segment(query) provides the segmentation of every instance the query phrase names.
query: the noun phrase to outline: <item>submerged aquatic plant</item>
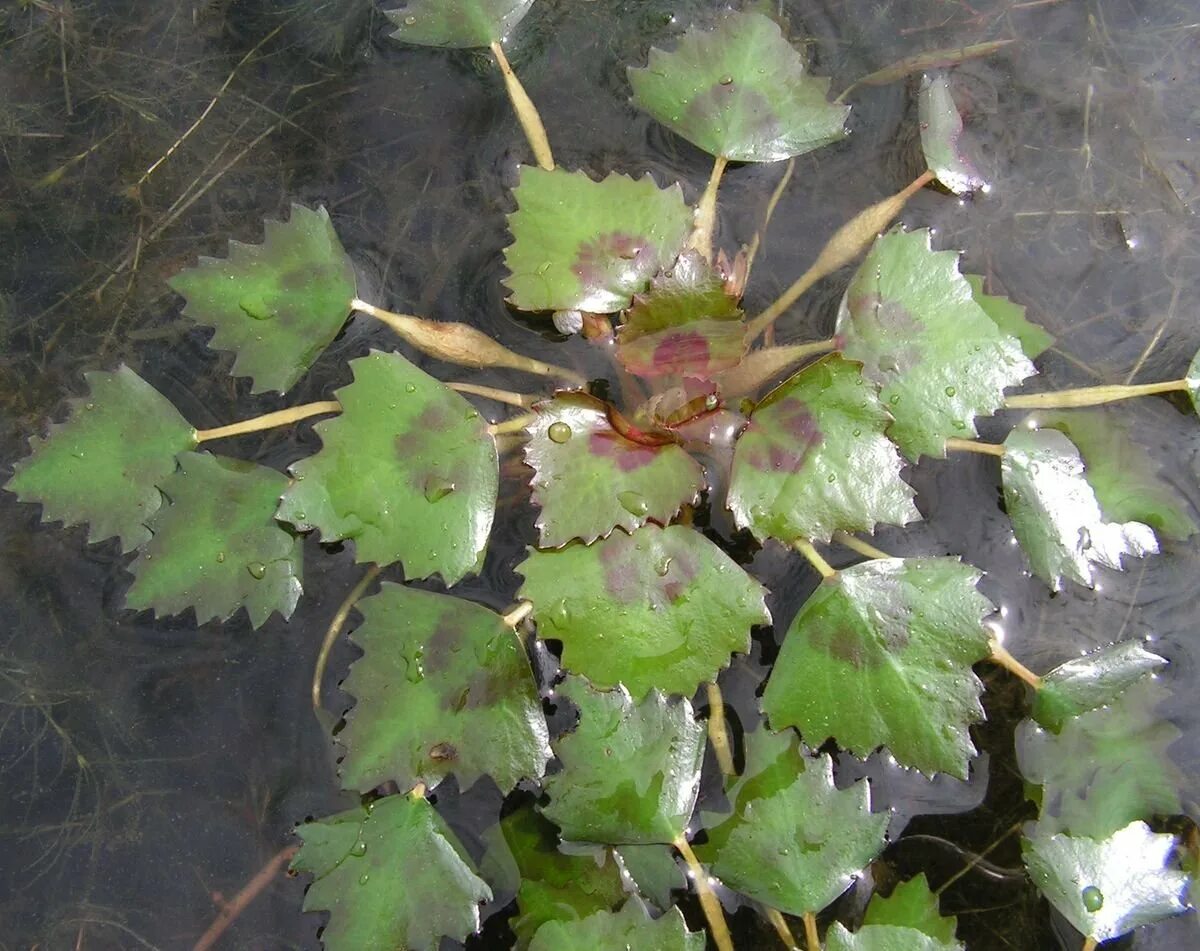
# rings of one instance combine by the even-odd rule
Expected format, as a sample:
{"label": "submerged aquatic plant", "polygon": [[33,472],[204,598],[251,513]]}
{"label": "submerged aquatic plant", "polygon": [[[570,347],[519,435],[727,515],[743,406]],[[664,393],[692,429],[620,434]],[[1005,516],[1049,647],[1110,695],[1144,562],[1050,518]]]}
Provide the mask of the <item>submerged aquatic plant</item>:
{"label": "submerged aquatic plant", "polygon": [[[1118,642],[1038,677],[1010,655],[984,623],[995,608],[975,589],[981,573],[955,556],[893,558],[858,536],[921,519],[904,465],[966,451],[995,457],[1014,531],[1033,571],[1054,588],[1157,552],[1159,536],[1185,537],[1197,528],[1147,465],[1115,465],[1123,438],[1073,408],[1174,390],[1200,392],[1200,367],[1169,383],[1014,395],[1051,339],[1012,301],[985,293],[981,277],[960,273],[957,252],[934,249],[930,232],[891,225],[909,198],[936,179],[955,193],[980,186],[944,78],[928,77],[921,90],[922,140],[931,171],[841,227],[808,270],[772,305],[754,316],[741,309],[757,246],[731,254],[714,243],[718,190],[729,163],[787,161],[841,138],[847,111],[767,16],[729,13],[628,72],[635,105],[714,157],[712,177],[694,209],[680,187],[615,172],[600,180],[556,165],[547,132],[500,45],[533,0],[414,0],[393,15],[401,42],[491,49],[537,164],[521,168],[504,259],[510,304],[585,335],[611,357],[611,387],[505,348],[470,326],[391,312],[359,298],[354,269],[325,210],[294,206],[288,222],[266,222],[264,240],[180,273],[170,283],[256,391],[289,391],[355,312],[385,322],[407,345],[450,365],[508,368],[555,382],[534,395],[433,378],[393,350],[351,360],[353,381],[326,400],[200,431],[127,366],[88,374],[89,390],[17,466],[7,488],[55,519],[135,552],[127,606],[225,619],[244,607],[254,625],[296,609],[302,586],[301,535],[351,543],[366,572],[337,613],[312,682],[316,706],[328,649],[355,607],[363,616],[345,689],[356,701],[338,732],[341,786],[362,796],[357,808],[301,825],[294,868],[313,876],[304,907],[331,913],[322,938],[329,949],[429,948],[479,931],[481,906],[503,889],[515,892],[518,948],[702,948],[674,903],[685,889],[697,894],[717,948],[732,948],[715,883],[746,897],[793,947],[789,916],[801,922],[809,948],[821,945],[817,918],[886,847],[888,813],[872,811],[868,780],[838,788],[826,743],[862,757],[883,746],[903,767],[966,778],[983,709],[975,663],[999,663],[1034,690],[1030,719],[1020,727],[1021,767],[1041,807],[1023,842],[1029,876],[1091,946],[1187,907],[1175,837],[1153,832],[1144,820],[1180,812],[1179,782],[1165,751],[1173,729],[1155,718],[1161,658],[1135,642]],[[705,506],[724,506],[757,542],[791,547],[823,580],[792,620],[760,697],[767,724],[745,733],[734,757],[717,678],[771,618],[764,588],[694,516]],[[436,578],[449,588],[481,568],[496,508],[501,454],[522,444],[540,539],[521,564],[517,604],[504,615],[450,594],[375,579],[396,564],[407,582]],[[835,921],[823,936],[828,949],[961,947],[922,875],[872,898],[854,932]],[[497,817],[477,866],[429,795],[448,776],[465,788],[488,776],[505,793],[536,788],[541,798]],[[320,451],[283,473],[209,453],[204,444],[319,416]],[[859,259],[830,340],[774,346],[774,324],[814,283]],[[977,439],[976,419],[1023,408],[1041,410],[997,444]],[[696,812],[707,743],[724,780],[726,802]],[[558,644],[562,671],[534,673],[534,640]],[[932,54],[862,80],[883,83],[948,59]],[[514,418],[490,424],[467,396],[517,407]],[[836,543],[864,560],[836,571],[820,550]],[[573,726],[552,732],[546,707],[575,710]],[[697,718],[691,699],[703,688],[708,722]],[[730,456],[713,450],[724,434],[735,436]]]}

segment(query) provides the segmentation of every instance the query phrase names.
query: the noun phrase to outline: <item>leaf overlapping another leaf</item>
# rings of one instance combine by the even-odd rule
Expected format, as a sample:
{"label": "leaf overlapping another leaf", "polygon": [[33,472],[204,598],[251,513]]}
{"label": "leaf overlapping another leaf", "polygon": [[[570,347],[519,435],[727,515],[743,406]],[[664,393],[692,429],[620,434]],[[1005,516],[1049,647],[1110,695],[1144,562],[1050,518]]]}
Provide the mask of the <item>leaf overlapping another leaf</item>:
{"label": "leaf overlapping another leaf", "polygon": [[926,874],[922,873],[913,878],[898,884],[889,896],[885,897],[876,892],[868,904],[863,921],[864,925],[889,925],[915,929],[947,946],[956,947],[956,917],[940,915],[938,896],[929,890]]}
{"label": "leaf overlapping another leaf", "polygon": [[534,0],[408,0],[402,7],[384,12],[397,26],[392,38],[416,45],[452,48],[484,47],[502,40],[526,16]]}
{"label": "leaf overlapping another leaf", "polygon": [[1061,665],[1045,675],[1034,699],[1031,716],[1041,726],[1057,734],[1073,718],[1116,701],[1126,690],[1166,665],[1166,659],[1148,650],[1138,640],[1127,640],[1103,647]]}
{"label": "leaf overlapping another leaf", "polygon": [[963,951],[964,946],[955,940],[941,940],[914,928],[887,924],[864,924],[857,932],[850,932],[839,922],[835,922],[826,935],[825,951]]}
{"label": "leaf overlapping another leaf", "polygon": [[652,919],[643,903],[632,897],[619,912],[599,911],[578,921],[552,921],[541,927],[530,945],[530,951],[596,951],[600,949],[623,949],[627,951],[704,951],[706,938],[703,932],[689,932],[680,909],[674,907],[658,919]]}

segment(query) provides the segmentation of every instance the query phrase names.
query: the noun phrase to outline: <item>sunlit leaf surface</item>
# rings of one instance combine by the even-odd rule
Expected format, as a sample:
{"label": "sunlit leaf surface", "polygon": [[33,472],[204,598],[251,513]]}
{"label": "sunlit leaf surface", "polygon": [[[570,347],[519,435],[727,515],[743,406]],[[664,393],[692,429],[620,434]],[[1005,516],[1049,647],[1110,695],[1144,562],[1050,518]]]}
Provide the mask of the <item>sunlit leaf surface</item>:
{"label": "sunlit leaf surface", "polygon": [[393,38],[412,44],[438,47],[457,48],[483,47],[502,40],[524,17],[532,6],[534,0],[409,0],[396,9],[384,11],[396,26]]}
{"label": "sunlit leaf surface", "polygon": [[1031,715],[1042,727],[1057,733],[1070,718],[1104,706],[1118,699],[1124,691],[1167,664],[1165,659],[1146,649],[1139,640],[1127,640],[1100,648],[1084,656],[1070,660],[1046,674],[1034,698]]}
{"label": "sunlit leaf surface", "polygon": [[[304,910],[332,912],[321,938],[327,951],[404,948],[413,951],[436,951],[443,937],[461,940],[479,929],[479,903],[492,899],[491,890],[474,872],[464,852],[452,833],[426,799],[394,794],[372,804],[300,826],[297,831],[304,842],[291,867],[315,876],[305,896]],[[415,866],[410,859],[420,856]]]}
{"label": "sunlit leaf surface", "polygon": [[939,939],[914,928],[888,924],[864,924],[858,931],[851,933],[839,922],[835,922],[826,934],[825,951],[962,951],[964,946],[952,938],[948,940]]}
{"label": "sunlit leaf surface", "polygon": [[183,313],[199,324],[216,328],[209,346],[236,353],[232,374],[252,377],[254,393],[269,390],[287,391],[299,380],[341,328],[347,318],[356,287],[355,271],[338,239],[325,209],[293,205],[288,222],[266,220],[264,242],[256,246],[230,240],[228,258],[201,258],[199,264],[174,276],[168,283],[187,300]]}
{"label": "sunlit leaf surface", "polygon": [[525,166],[520,169],[520,182],[512,192],[519,208],[507,218],[514,241],[504,250],[505,263],[511,273],[503,282],[511,291],[510,303],[524,310],[578,310],[600,313],[615,312],[628,306],[634,294],[645,290],[653,276],[677,257],[692,224],[692,211],[684,202],[679,184],[661,190],[648,175],[640,179],[614,173],[597,182],[581,171],[547,170]]}
{"label": "sunlit leaf surface", "polygon": [[762,706],[774,729],[797,726],[806,742],[815,747],[832,736],[842,748],[864,756],[879,746],[886,746],[899,763],[928,773],[945,772],[965,779],[968,760],[975,752],[967,727],[984,717],[979,698],[983,686],[970,668],[990,652],[981,620],[994,609],[974,588],[981,572],[953,558],[875,559],[843,570],[820,586],[793,619],[763,696]]}
{"label": "sunlit leaf surface", "polygon": [[619,912],[599,911],[584,919],[570,922],[556,921],[544,925],[535,936],[530,946],[531,951],[599,951],[603,949],[623,949],[627,951],[704,951],[706,940],[704,932],[688,932],[682,913],[675,907],[658,919],[652,919],[644,905],[635,898],[629,900]]}
{"label": "sunlit leaf surface", "polygon": [[849,107],[828,102],[829,79],[808,76],[802,56],[782,35],[777,23],[760,13],[728,13],[711,32],[693,28],[682,37],[672,53],[652,48],[647,67],[628,69],[634,103],[668,128],[711,154],[738,161],[771,162],[802,154],[842,138]]}
{"label": "sunlit leaf surface", "polygon": [[498,460],[494,442],[478,412],[466,400],[395,353],[374,352],[350,363],[356,380],[336,393],[344,413],[314,426],[324,444],[319,453],[290,467],[296,481],[284,497],[277,517],[302,529],[318,528],[324,541],[354,540],[357,561],[387,564],[402,560],[407,578],[423,578],[438,574],[450,585],[479,567],[492,523],[498,484]]}
{"label": "sunlit leaf surface", "polygon": [[930,891],[925,874],[921,873],[913,878],[898,884],[889,896],[883,897],[877,892],[870,900],[863,921],[865,926],[886,925],[915,929],[948,947],[958,947],[956,940],[956,918],[952,916],[941,916],[937,895]]}
{"label": "sunlit leaf surface", "polygon": [[918,96],[918,113],[922,147],[927,165],[934,172],[941,184],[955,194],[961,195],[987,189],[987,184],[967,152],[963,136],[963,123],[952,95],[949,80],[944,72],[923,76]]}
{"label": "sunlit leaf surface", "polygon": [[921,518],[912,501],[914,491],[899,476],[903,461],[884,432],[891,420],[871,385],[865,385],[858,366],[834,354],[806,368],[776,389],[756,410],[736,445],[728,502],[739,527],[748,527],[760,540],[771,536],[787,544],[803,538],[827,541],[835,530],[871,532],[879,521],[901,525]]}
{"label": "sunlit leaf surface", "polygon": [[526,578],[519,595],[532,601],[540,638],[562,640],[564,666],[605,688],[622,683],[637,700],[654,688],[689,696],[728,663],[732,652],[749,650],[751,626],[769,623],[763,588],[713,543],[691,527],[676,525],[664,529],[650,523],[631,535],[620,531],[587,547],[575,542],[558,551],[532,551],[516,570]]}
{"label": "sunlit leaf surface", "polygon": [[990,295],[983,291],[984,278],[980,275],[964,274],[965,279],[971,287],[974,300],[999,329],[1003,333],[1018,339],[1025,354],[1030,360],[1034,360],[1054,344],[1055,338],[1039,325],[1027,319],[1025,307],[1002,295]]}
{"label": "sunlit leaf surface", "polygon": [[358,699],[337,739],[348,751],[341,767],[343,786],[367,792],[391,779],[404,791],[420,781],[432,789],[447,775],[454,774],[463,790],[487,774],[506,793],[524,778],[539,779],[550,756],[547,728],[527,655],[516,633],[493,611],[465,600],[385,582],[380,592],[357,603],[365,620],[352,637],[364,653],[352,666],[342,689]]}
{"label": "sunlit leaf surface", "polygon": [[864,375],[880,387],[884,405],[895,418],[888,434],[914,462],[920,455],[943,456],[945,439],[975,436],[975,417],[989,415],[1003,404],[1005,390],[1036,372],[1015,338],[1002,331],[974,298],[971,286],[959,272],[957,252],[931,250],[929,229],[906,232],[897,228],[878,238],[848,287],[838,315],[836,331],[846,357],[862,362]]}
{"label": "sunlit leaf surface", "polygon": [[284,618],[289,618],[301,594],[302,543],[273,518],[279,499],[290,482],[283,474],[255,464],[191,451],[178,457],[179,469],[161,484],[168,501],[148,522],[153,535],[130,568],[136,578],[126,597],[127,606],[137,609],[153,608],[160,617],[193,608],[198,622],[228,618],[243,605],[257,628],[276,610]]}
{"label": "sunlit leaf surface", "polygon": [[88,541],[96,542],[118,535],[125,552],[144,544],[151,536],[145,524],[163,503],[158,486],[176,470],[175,455],[196,446],[195,431],[168,400],[127,366],[121,366],[115,371],[85,373],[90,391],[87,397],[70,401],[70,417],[63,423],[50,426],[47,437],[30,439],[31,454],[17,463],[6,488],[25,502],[42,503],[44,521],[61,520],[66,526],[89,523]]}

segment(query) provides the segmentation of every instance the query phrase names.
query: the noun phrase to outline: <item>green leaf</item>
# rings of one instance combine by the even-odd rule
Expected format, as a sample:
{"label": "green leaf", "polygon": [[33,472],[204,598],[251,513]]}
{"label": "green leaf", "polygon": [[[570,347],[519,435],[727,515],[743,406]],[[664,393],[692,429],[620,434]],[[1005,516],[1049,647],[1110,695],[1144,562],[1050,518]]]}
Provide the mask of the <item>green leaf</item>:
{"label": "green leaf", "polygon": [[525,460],[536,472],[531,482],[534,502],[541,510],[537,523],[542,547],[559,547],[576,538],[589,543],[619,527],[629,532],[652,520],[666,525],[684,505],[696,503],[704,486],[703,468],[686,452],[676,444],[648,445],[637,443],[620,434],[610,423],[606,403],[582,393],[566,393],[536,406],[537,416],[527,429],[531,436],[525,448]]}
{"label": "green leaf", "polygon": [[994,608],[975,588],[981,572],[955,558],[876,559],[843,570],[819,587],[793,619],[763,696],[762,706],[774,729],[796,726],[811,746],[833,736],[844,749],[864,756],[880,745],[886,746],[898,762],[930,774],[939,770],[965,780],[968,760],[975,752],[967,727],[984,718],[979,698],[983,686],[970,668],[989,653],[988,640],[980,620]]}
{"label": "green leaf", "polygon": [[879,521],[901,525],[919,519],[911,487],[899,477],[903,462],[884,432],[891,420],[872,387],[865,386],[858,366],[834,354],[812,364],[777,388],[758,406],[735,448],[728,503],[739,527],[748,527],[759,540],[772,536],[787,545],[804,538],[827,542],[834,531],[871,532]]}
{"label": "green leaf", "polygon": [[558,551],[532,551],[517,570],[526,578],[519,595],[532,601],[541,638],[562,640],[564,666],[605,688],[622,683],[637,700],[654,688],[689,696],[728,663],[731,652],[749,650],[751,626],[770,623],[763,588],[713,543],[690,527],[675,525],[664,529],[650,523],[630,535],[620,531],[587,547],[575,542]]}
{"label": "green leaf", "polygon": [[489,46],[493,42],[500,42],[526,16],[534,0],[409,0],[402,8],[384,12],[398,27],[391,37],[415,45],[453,48],[469,48]]}
{"label": "green leaf", "polygon": [[955,194],[964,195],[980,190],[987,192],[988,185],[963,149],[963,123],[952,95],[948,78],[945,74],[927,74],[922,77],[918,99],[918,113],[921,142],[926,162],[941,184]]}
{"label": "green leaf", "polygon": [[864,364],[863,375],[880,387],[884,405],[896,419],[888,433],[913,462],[922,455],[945,456],[944,439],[975,436],[975,417],[992,413],[1004,403],[1004,390],[1036,372],[1017,339],[1001,331],[973,296],[971,286],[959,272],[957,252],[931,250],[929,229],[907,232],[897,228],[878,238],[849,285],[839,312],[836,328],[845,356]]}
{"label": "green leaf", "polygon": [[826,934],[825,951],[961,951],[965,946],[953,939],[943,940],[920,931],[914,928],[888,924],[864,924],[857,932],[851,933],[839,922],[835,922]]}
{"label": "green leaf", "polygon": [[283,474],[255,464],[192,451],[178,456],[179,470],[161,484],[170,503],[158,511],[147,524],[154,535],[131,566],[135,580],[126,597],[127,606],[136,609],[153,608],[159,616],[179,613],[192,606],[199,624],[213,618],[225,620],[244,605],[255,628],[263,624],[274,610],[287,620],[301,595],[302,543],[273,519],[279,498],[290,482]]}
{"label": "green leaf", "polygon": [[627,951],[704,951],[706,940],[704,932],[688,932],[682,913],[674,907],[657,920],[651,918],[645,906],[634,897],[619,912],[599,911],[581,920],[568,922],[554,921],[543,926],[534,937],[529,951],[595,951],[599,949],[623,949]]}
{"label": "green leaf", "polygon": [[479,903],[492,899],[490,888],[476,875],[452,832],[425,799],[395,794],[374,802],[370,807],[354,809],[314,822],[305,823],[296,830],[304,842],[291,867],[315,875],[305,897],[304,911],[330,910],[332,916],[321,937],[328,951],[364,951],[368,949],[403,948],[409,951],[436,951],[443,936],[461,940],[479,930]]}
{"label": "green leaf", "polygon": [[670,270],[655,278],[649,291],[636,296],[617,337],[617,357],[629,372],[649,378],[666,375],[704,379],[740,363],[748,346],[744,316],[736,298],[727,293],[723,280],[695,250],[682,253]]}
{"label": "green leaf", "polygon": [[379,593],[357,603],[365,620],[352,637],[365,654],[352,665],[343,689],[358,700],[337,740],[348,750],[341,766],[343,786],[366,792],[392,779],[405,791],[419,782],[432,789],[447,775],[454,774],[463,790],[488,774],[505,794],[524,778],[540,779],[550,756],[548,732],[528,658],[516,633],[494,612],[472,602],[386,582]]}
{"label": "green leaf", "polygon": [[1189,878],[1172,867],[1171,854],[1177,844],[1173,835],[1153,834],[1146,824],[1138,820],[1103,840],[1062,835],[1040,836],[1022,841],[1026,865],[1034,882],[1049,901],[1078,931],[1103,943],[1145,925],[1186,911],[1185,898]]}
{"label": "green leaf", "polygon": [[673,907],[672,891],[687,891],[688,883],[684,870],[679,863],[672,847],[660,844],[640,845],[626,845],[620,846],[619,855],[638,892],[664,911]]}
{"label": "green leaf", "polygon": [[1159,477],[1159,465],[1130,437],[1128,424],[1117,414],[1104,410],[1073,409],[1068,411],[1038,411],[1034,416],[1038,429],[1055,429],[1065,434],[1076,446],[1085,464],[1085,477],[1093,489],[1106,519],[1115,522],[1136,521],[1149,525],[1160,534],[1180,541],[1199,530],[1178,493]]}
{"label": "green leaf", "polygon": [[466,400],[395,353],[374,352],[351,363],[356,381],[336,393],[344,411],[341,416],[315,424],[324,446],[319,453],[290,467],[296,481],[284,497],[277,516],[303,530],[318,528],[324,541],[354,540],[357,560],[385,565],[402,560],[407,578],[424,578],[439,573],[448,586],[479,568],[492,524],[498,485],[498,462],[495,444],[478,412]]}
{"label": "green leaf", "polygon": [[67,526],[89,522],[89,541],[96,542],[118,535],[124,552],[140,546],[151,537],[145,524],[163,502],[157,486],[176,470],[175,455],[196,446],[195,431],[168,400],[123,364],[115,371],[85,373],[90,391],[88,398],[70,400],[71,412],[66,422],[51,426],[45,438],[32,437],[30,456],[17,463],[6,488],[25,502],[42,503],[45,521],[61,520]]}
{"label": "green leaf", "polygon": [[812,759],[802,756],[795,735],[774,735],[763,728],[748,735],[747,767],[728,794],[734,812],[722,822],[706,816],[707,842],[696,847],[697,855],[723,883],[770,907],[798,916],[819,911],[840,895],[884,847],[888,813],[870,814],[869,787],[865,781],[840,791],[834,786],[831,757],[824,755]]}
{"label": "green leaf", "polygon": [[1033,701],[1031,716],[1043,727],[1057,734],[1070,718],[1102,707],[1116,700],[1124,691],[1167,664],[1165,659],[1145,649],[1140,641],[1126,640],[1100,648],[1084,656],[1066,662],[1045,675]]}
{"label": "green leaf", "polygon": [[1034,360],[1054,344],[1055,338],[1039,325],[1028,320],[1025,315],[1027,308],[1014,302],[1006,296],[986,294],[983,289],[984,278],[980,275],[964,274],[964,278],[971,287],[974,300],[1002,333],[1018,339],[1025,354],[1030,360]]}
{"label": "green leaf", "polygon": [[677,134],[715,156],[743,162],[770,162],[800,155],[842,138],[849,107],[827,102],[829,79],[808,76],[802,56],[789,44],[774,21],[758,13],[731,13],[723,18],[710,33],[693,27],[681,38],[674,52],[651,49],[647,67],[628,69],[634,103]]}
{"label": "green leaf", "polygon": [[955,916],[941,916],[937,895],[930,891],[925,874],[921,873],[913,878],[898,884],[889,896],[883,897],[877,891],[871,898],[864,917],[864,926],[885,925],[916,929],[938,942],[956,948],[956,920]]}
{"label": "green leaf", "polygon": [[1093,583],[1093,564],[1120,570],[1124,554],[1139,557],[1159,551],[1153,529],[1139,522],[1106,522],[1094,491],[1084,476],[1084,463],[1072,441],[1055,429],[1034,430],[1018,427],[1005,439],[1001,468],[1006,507],[1016,535],[1034,572],[1056,590],[1061,589],[1063,576],[1090,587]]}
{"label": "green leaf", "polygon": [[696,799],[707,731],[694,718],[691,705],[683,696],[669,700],[656,689],[636,705],[624,687],[606,691],[597,690],[581,678],[568,678],[557,691],[579,707],[579,725],[553,745],[564,768],[546,777],[543,785],[551,800],[541,811],[561,828],[566,840],[612,844],[670,843],[680,836],[691,816]]}
{"label": "green leaf", "polygon": [[264,242],[259,246],[230,241],[227,259],[201,258],[197,266],[181,272],[168,283],[187,300],[183,313],[202,325],[216,328],[209,346],[236,352],[232,375],[252,377],[253,392],[290,389],[312,365],[345,323],[357,288],[354,270],[336,235],[326,210],[293,205],[289,222],[266,220]]}
{"label": "green leaf", "polygon": [[1187,783],[1172,761],[1167,749],[1182,735],[1178,729],[1155,712],[1170,692],[1148,677],[1098,709],[1067,719],[1058,734],[1050,733],[1026,719],[1016,729],[1016,749],[1020,771],[1027,781],[1041,786],[1039,828],[1047,835],[1060,832],[1094,838],[1104,838],[1134,820],[1157,814],[1173,815],[1181,811],[1179,791]]}
{"label": "green leaf", "polygon": [[689,232],[693,216],[677,184],[661,190],[648,175],[638,180],[615,173],[597,182],[582,172],[550,171],[524,166],[513,194],[519,208],[507,218],[514,242],[504,250],[505,263],[511,273],[503,282],[512,292],[508,301],[522,310],[580,310],[599,313],[616,312],[628,306],[634,294],[645,289],[654,275],[677,256]]}

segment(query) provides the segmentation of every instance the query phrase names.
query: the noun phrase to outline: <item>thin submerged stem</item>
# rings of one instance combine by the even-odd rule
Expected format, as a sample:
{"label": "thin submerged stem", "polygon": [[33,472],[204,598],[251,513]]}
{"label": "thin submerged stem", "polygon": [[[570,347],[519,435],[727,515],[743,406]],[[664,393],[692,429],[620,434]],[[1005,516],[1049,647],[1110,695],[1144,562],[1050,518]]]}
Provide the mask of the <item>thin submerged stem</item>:
{"label": "thin submerged stem", "polygon": [[844,531],[839,530],[834,532],[832,537],[834,541],[870,559],[886,559],[894,557]]}
{"label": "thin submerged stem", "polygon": [[748,285],[755,259],[760,249],[764,235],[769,226],[775,210],[782,196],[794,173],[795,167],[795,158],[788,160],[785,172],[773,192],[767,205],[762,224],[755,234],[748,249],[747,256],[745,280]]}
{"label": "thin submerged stem", "polygon": [[723,776],[735,776],[734,763],[728,733],[722,694],[717,683],[713,681],[706,684],[706,688],[709,710],[707,724],[709,741],[713,748],[716,759]]}
{"label": "thin submerged stem", "polygon": [[806,943],[808,951],[820,951],[820,940],[815,913],[807,912],[803,916],[803,921],[805,929]]}
{"label": "thin submerged stem", "polygon": [[945,440],[945,450],[950,451],[963,451],[1002,457],[1005,452],[1004,445],[983,442],[976,440],[963,439],[951,437]]}
{"label": "thin submerged stem", "polygon": [[1036,690],[1041,689],[1043,682],[1042,678],[1027,668],[1002,646],[999,641],[992,639],[989,643],[991,653],[989,659],[994,663],[1010,672]]}
{"label": "thin submerged stem", "polygon": [[356,603],[362,597],[366,590],[382,571],[382,566],[376,564],[370,566],[364,575],[348,594],[334,614],[321,645],[314,669],[311,685],[311,700],[314,711],[319,713],[321,709],[321,687],[330,652]]}
{"label": "thin submerged stem", "polygon": [[764,905],[766,918],[774,928],[788,951],[797,951],[798,947],[795,938],[781,912],[774,908]]}
{"label": "thin submerged stem", "polygon": [[342,407],[337,400],[329,400],[300,405],[216,428],[195,431],[195,438],[198,443],[281,427],[315,416],[341,413]]}
{"label": "thin submerged stem", "polygon": [[684,859],[695,883],[699,899],[715,943],[719,951],[733,951],[733,945],[721,904],[710,884],[707,872],[700,863],[684,835],[680,835],[672,843]]}
{"label": "thin submerged stem", "polygon": [[726,157],[718,155],[715,159],[711,175],[696,211],[694,228],[688,247],[695,249],[707,261],[711,261],[713,253],[713,235],[715,231],[717,199],[720,183],[728,162]]}
{"label": "thin submerged stem", "polygon": [[555,165],[545,127],[537,109],[510,65],[500,42],[493,42],[490,47],[503,76],[506,88],[512,105],[540,168],[548,171],[554,169]]}
{"label": "thin submerged stem", "polygon": [[299,850],[299,846],[293,845],[284,848],[273,856],[232,899],[223,905],[214,921],[193,947],[193,951],[209,951],[227,929],[254,900],[260,894],[267,888],[279,872],[285,868]]}
{"label": "thin submerged stem", "polygon": [[492,400],[521,408],[528,409],[532,407],[539,397],[514,392],[481,385],[453,381],[445,383],[449,388],[458,392],[481,396]]}
{"label": "thin submerged stem", "polygon": [[792,544],[818,571],[825,580],[836,578],[837,572],[816,550],[812,543],[806,539],[798,539]]}
{"label": "thin submerged stem", "polygon": [[1016,395],[1006,398],[1004,409],[1035,409],[1088,407],[1143,396],[1189,390],[1189,382],[1185,379],[1171,381],[1131,385],[1103,385],[1043,393]]}

